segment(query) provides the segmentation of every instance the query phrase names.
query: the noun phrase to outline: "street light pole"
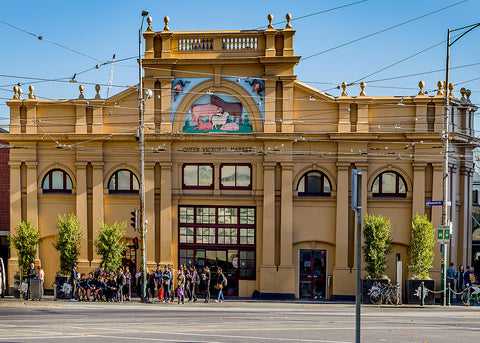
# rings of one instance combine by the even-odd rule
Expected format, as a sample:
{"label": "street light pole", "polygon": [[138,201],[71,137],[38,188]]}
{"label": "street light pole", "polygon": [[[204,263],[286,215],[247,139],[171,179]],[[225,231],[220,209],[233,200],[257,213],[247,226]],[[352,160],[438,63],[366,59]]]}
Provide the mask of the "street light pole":
{"label": "street light pole", "polygon": [[146,301],[146,238],[145,205],[145,185],[144,164],[145,154],[144,150],[145,146],[144,139],[144,110],[142,68],[142,35],[143,25],[145,17],[148,15],[148,11],[142,11],[142,20],[139,32],[139,52],[138,56],[139,60],[139,74],[138,97],[138,116],[139,120],[138,137],[140,152],[140,183],[139,187],[140,195],[140,205],[139,220],[140,238],[141,272],[141,301],[144,302]]}
{"label": "street light pole", "polygon": [[[449,178],[449,140],[450,120],[450,116],[449,75],[450,53],[450,47],[466,34],[480,25],[480,23],[469,25],[464,27],[452,30],[448,29],[447,32],[446,68],[445,89],[444,129],[442,137],[443,139],[443,175],[442,210],[442,224],[443,228],[449,227],[448,216],[448,200]],[[446,306],[446,270],[448,263],[448,245],[444,240],[441,246],[441,279],[442,301],[442,305]],[[450,36],[451,32],[459,31],[460,30],[467,30],[458,36],[450,43]]]}

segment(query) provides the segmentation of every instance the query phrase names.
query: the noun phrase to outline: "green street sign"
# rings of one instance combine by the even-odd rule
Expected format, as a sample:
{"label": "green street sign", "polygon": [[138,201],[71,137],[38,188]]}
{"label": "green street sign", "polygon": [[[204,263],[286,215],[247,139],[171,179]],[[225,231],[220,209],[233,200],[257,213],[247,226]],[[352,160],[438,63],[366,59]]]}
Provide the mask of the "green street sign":
{"label": "green street sign", "polygon": [[450,229],[445,229],[444,232],[444,238],[445,240],[449,240],[450,238]]}
{"label": "green street sign", "polygon": [[437,232],[437,239],[439,240],[443,240],[444,234],[444,230],[442,229],[438,229]]}

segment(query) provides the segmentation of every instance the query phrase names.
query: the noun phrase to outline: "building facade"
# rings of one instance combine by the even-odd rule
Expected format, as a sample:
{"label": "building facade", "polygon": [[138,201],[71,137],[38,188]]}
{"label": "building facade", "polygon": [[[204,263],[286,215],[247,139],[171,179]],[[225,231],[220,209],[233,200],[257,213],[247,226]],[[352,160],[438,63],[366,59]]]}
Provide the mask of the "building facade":
{"label": "building facade", "polygon": [[[407,267],[411,220],[416,213],[425,214],[438,226],[441,220],[441,207],[425,207],[425,201],[442,199],[442,139],[445,92],[449,92],[453,112],[450,197],[452,201],[449,216],[455,225],[449,257],[458,264],[471,261],[473,148],[478,145],[473,136],[473,115],[476,109],[469,100],[470,92],[463,89],[458,97],[440,81],[437,95],[424,95],[424,83],[420,81],[418,94],[410,97],[370,97],[365,84],[361,83],[358,95],[353,96],[344,82],[342,96],[334,97],[297,80],[293,70],[300,60],[293,50],[294,31],[288,14],[286,28],[274,28],[271,22],[266,30],[170,32],[168,16],[163,31],[153,31],[151,17],[143,35],[145,43],[143,88],[152,90],[153,96],[145,99],[145,215],[148,220],[146,242],[148,269],[160,264],[194,264],[199,268],[221,266],[228,276],[228,295],[251,296],[256,289],[262,296],[323,298],[355,295],[354,217],[350,209],[350,175],[353,168],[363,169],[362,201],[364,213],[380,214],[391,219],[394,250],[390,256],[388,274],[394,282],[408,277]],[[57,216],[74,212],[83,225],[79,270],[86,272],[98,267],[99,259],[93,245],[101,219],[108,224],[129,220],[131,211],[139,208],[138,93],[134,86],[108,99],[101,99],[97,85],[94,99],[85,99],[81,85],[78,100],[37,100],[31,87],[26,100],[16,87],[14,97],[6,103],[11,107],[10,133],[2,137],[13,146],[10,157],[10,202],[12,231],[21,220],[32,220],[40,229],[43,240],[37,252],[46,273],[46,287],[50,286],[59,267],[58,254],[51,245],[58,233],[55,227]],[[440,281],[440,252],[437,244],[432,277]],[[129,245],[138,234],[128,225],[125,240]],[[138,265],[135,251],[126,251],[126,262]],[[12,250],[8,269],[17,270],[16,252]],[[400,275],[395,274],[397,258],[404,262]]]}

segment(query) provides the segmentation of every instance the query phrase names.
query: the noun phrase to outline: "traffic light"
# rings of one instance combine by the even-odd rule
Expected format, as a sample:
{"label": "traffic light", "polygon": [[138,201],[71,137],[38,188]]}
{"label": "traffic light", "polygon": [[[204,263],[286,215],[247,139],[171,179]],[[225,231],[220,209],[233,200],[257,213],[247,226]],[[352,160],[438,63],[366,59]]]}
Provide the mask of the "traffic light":
{"label": "traffic light", "polygon": [[138,247],[138,238],[136,237],[134,238],[133,239],[133,245],[134,249],[138,249],[139,245]]}
{"label": "traffic light", "polygon": [[132,216],[130,219],[131,219],[131,221],[130,225],[134,228],[134,231],[137,231],[138,227],[138,212],[139,211],[135,210],[131,212]]}

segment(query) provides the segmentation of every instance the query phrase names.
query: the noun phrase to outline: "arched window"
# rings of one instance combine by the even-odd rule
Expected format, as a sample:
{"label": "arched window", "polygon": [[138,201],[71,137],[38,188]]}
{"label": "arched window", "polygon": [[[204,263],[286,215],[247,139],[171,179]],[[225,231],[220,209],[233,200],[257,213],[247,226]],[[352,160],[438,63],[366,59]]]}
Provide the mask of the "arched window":
{"label": "arched window", "polygon": [[53,169],[48,172],[44,178],[42,184],[42,188],[44,193],[72,193],[72,182],[70,177],[65,171],[58,169]]}
{"label": "arched window", "polygon": [[108,186],[109,193],[138,193],[139,189],[139,183],[137,178],[131,171],[124,169],[114,172],[109,181]]}
{"label": "arched window", "polygon": [[323,173],[319,171],[310,171],[303,175],[300,180],[297,187],[298,195],[301,196],[331,196],[331,184],[327,176]]}
{"label": "arched window", "polygon": [[393,171],[386,171],[378,175],[375,179],[372,186],[372,195],[375,197],[406,197],[407,189],[405,181],[402,176],[398,173]]}

